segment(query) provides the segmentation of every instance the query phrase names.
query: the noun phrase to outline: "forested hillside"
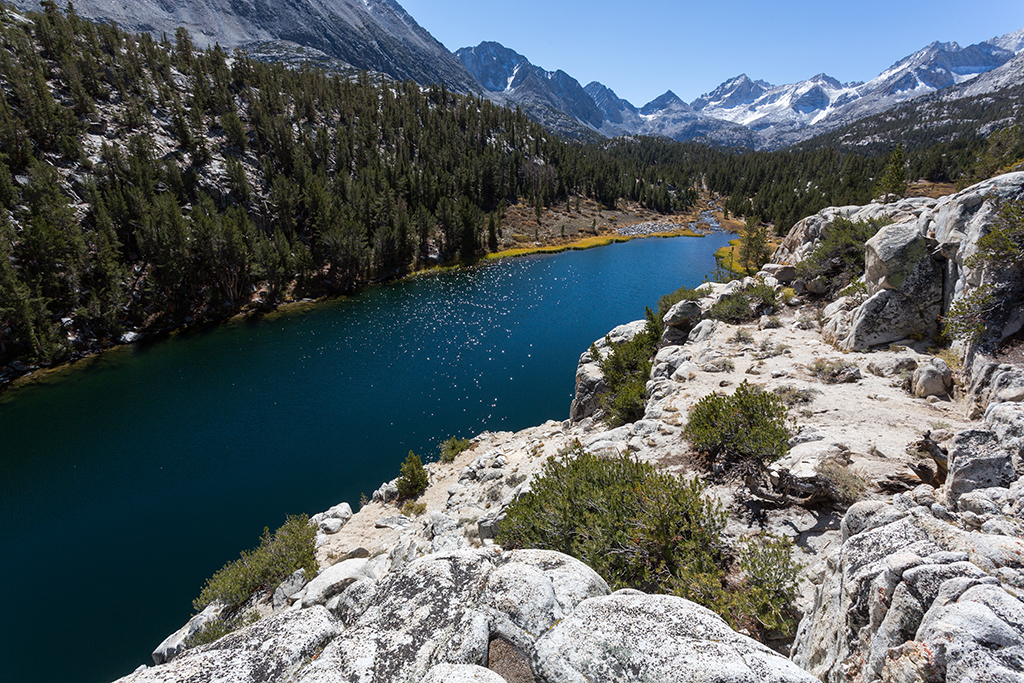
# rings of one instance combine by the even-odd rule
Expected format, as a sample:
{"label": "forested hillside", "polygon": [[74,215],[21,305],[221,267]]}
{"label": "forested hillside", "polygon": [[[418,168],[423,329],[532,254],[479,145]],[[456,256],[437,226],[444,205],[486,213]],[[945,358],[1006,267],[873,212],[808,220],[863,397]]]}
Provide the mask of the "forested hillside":
{"label": "forested hillside", "polygon": [[95,24],[46,2],[44,12],[22,15],[0,4],[0,348],[0,381],[32,365],[55,364],[115,343],[127,332],[151,332],[230,315],[246,307],[267,308],[292,298],[343,293],[368,282],[386,280],[431,263],[474,259],[499,246],[505,207],[526,202],[538,211],[583,196],[609,207],[628,201],[667,214],[692,206],[701,191],[724,195],[729,213],[774,222],[778,233],[827,205],[868,202],[886,158],[827,149],[750,154],[652,138],[625,138],[592,145],[572,144],[550,134],[519,111],[500,108],[481,98],[451,94],[443,88],[358,77],[353,81],[314,67],[292,68],[213,48],[197,51],[183,29],[172,40],[125,33],[112,24]]}
{"label": "forested hillside", "polygon": [[660,170],[609,157],[598,148],[570,147],[522,115],[478,99],[406,83],[343,80],[319,69],[290,69],[213,49],[196,51],[183,30],[173,43],[123,33],[111,24],[94,24],[49,4],[45,12],[24,17],[5,10],[0,33],[0,287],[0,362],[53,363],[117,338],[127,329],[173,327],[187,318],[225,316],[257,296],[269,306],[285,297],[344,292],[363,282],[397,276],[418,264],[475,256],[494,246],[501,208],[522,199],[543,204],[582,192],[613,205],[623,185],[667,212],[694,199],[688,178],[672,175],[680,190],[669,195]]}

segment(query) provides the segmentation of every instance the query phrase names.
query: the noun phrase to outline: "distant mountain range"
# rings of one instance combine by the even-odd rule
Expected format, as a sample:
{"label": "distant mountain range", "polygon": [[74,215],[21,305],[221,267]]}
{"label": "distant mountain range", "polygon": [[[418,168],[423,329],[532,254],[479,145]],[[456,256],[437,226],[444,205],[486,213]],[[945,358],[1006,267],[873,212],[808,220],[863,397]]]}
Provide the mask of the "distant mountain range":
{"label": "distant mountain range", "polygon": [[[80,15],[97,20],[112,20],[127,29],[171,36],[179,25],[188,29],[196,43],[245,48],[260,58],[318,62],[339,70],[370,70],[399,80],[412,79],[422,84],[440,83],[457,92],[477,92],[500,104],[519,107],[550,129],[567,136],[592,139],[625,135],[652,135],[761,149],[782,147],[833,131],[908,101],[957,86],[961,96],[977,96],[1024,82],[1019,56],[1024,50],[1024,29],[963,48],[954,42],[935,42],[902,59],[868,82],[842,83],[822,73],[797,83],[778,86],[740,74],[688,104],[670,91],[639,108],[617,96],[610,88],[596,81],[584,86],[563,70],[548,71],[531,63],[525,56],[492,41],[450,52],[427,32],[394,0],[291,0],[281,3],[257,0],[78,0],[74,6]],[[13,0],[20,9],[39,9],[39,0]]]}
{"label": "distant mountain range", "polygon": [[[678,140],[700,139],[721,144],[765,148],[781,147],[831,131],[903,103],[952,86],[975,82],[980,86],[966,91],[976,95],[1023,81],[1014,57],[1024,50],[1024,29],[965,48],[955,43],[933,43],[898,62],[869,82],[845,84],[823,73],[794,84],[778,86],[740,74],[688,104],[669,91],[639,109],[599,82],[593,82],[582,88],[604,116],[596,121],[590,102],[580,101],[579,83],[561,71],[549,72],[531,64],[524,56],[495,43],[482,43],[479,47],[459,49],[456,54],[494,100],[515,104],[534,115],[541,100],[546,111],[554,110],[571,116],[577,124],[608,137],[620,135],[659,135]],[[537,78],[493,78],[495,74],[534,74]],[[991,77],[979,80],[981,73]]]}

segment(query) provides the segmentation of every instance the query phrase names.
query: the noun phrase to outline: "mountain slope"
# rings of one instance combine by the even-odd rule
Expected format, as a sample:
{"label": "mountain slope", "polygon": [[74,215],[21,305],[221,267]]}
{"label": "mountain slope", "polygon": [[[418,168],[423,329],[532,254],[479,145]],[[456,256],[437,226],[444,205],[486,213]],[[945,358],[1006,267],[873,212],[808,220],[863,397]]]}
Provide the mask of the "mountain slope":
{"label": "mountain slope", "polygon": [[454,54],[480,84],[489,98],[496,102],[519,107],[551,129],[574,136],[584,134],[581,129],[589,129],[590,134],[602,126],[603,112],[579,83],[563,71],[548,71],[532,64],[526,57],[496,42],[483,42],[477,46],[461,48]]}
{"label": "mountain slope", "polygon": [[[129,2],[114,0],[78,0],[74,5],[76,13],[89,19],[114,21],[123,29],[173,37],[178,26],[185,27],[200,47],[218,42],[222,47],[231,48],[281,42],[315,49],[360,69],[380,72],[399,80],[411,79],[423,84],[442,83],[459,93],[478,90],[474,80],[456,58],[424,29],[394,0],[287,0],[277,3],[266,0],[133,0]],[[13,0],[18,9],[39,10],[39,0]],[[274,52],[281,52],[282,46],[272,46]]]}

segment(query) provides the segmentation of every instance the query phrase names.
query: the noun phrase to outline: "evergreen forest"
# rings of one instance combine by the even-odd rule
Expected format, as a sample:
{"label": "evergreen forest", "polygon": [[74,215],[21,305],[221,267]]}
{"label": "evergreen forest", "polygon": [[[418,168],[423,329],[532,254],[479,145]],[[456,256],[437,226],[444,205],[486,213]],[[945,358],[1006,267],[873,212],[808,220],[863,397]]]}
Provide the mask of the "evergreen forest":
{"label": "evergreen forest", "polygon": [[631,138],[584,145],[561,140],[516,110],[499,107],[476,95],[361,74],[351,79],[313,67],[260,62],[239,51],[229,54],[218,46],[199,50],[182,28],[173,37],[126,33],[113,24],[91,22],[46,1],[42,12],[20,14],[0,3],[0,369],[60,363],[117,342],[128,331],[155,332],[231,315],[246,307],[269,308],[289,299],[335,295],[437,263],[471,262],[496,248],[505,208],[522,202],[541,208],[584,196],[609,207],[629,202],[669,215],[692,207],[702,192],[723,195],[728,213],[772,222],[778,232],[825,206],[867,202],[888,154],[860,155],[828,148],[753,153],[650,138]]}

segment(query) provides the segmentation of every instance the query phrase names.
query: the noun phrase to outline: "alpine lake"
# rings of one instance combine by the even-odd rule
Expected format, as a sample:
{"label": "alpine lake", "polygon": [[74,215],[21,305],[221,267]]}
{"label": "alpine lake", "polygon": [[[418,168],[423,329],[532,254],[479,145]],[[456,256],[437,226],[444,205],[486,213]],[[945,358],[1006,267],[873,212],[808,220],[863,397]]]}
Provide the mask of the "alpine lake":
{"label": "alpine lake", "polygon": [[278,528],[289,514],[313,514],[345,500],[357,509],[360,498],[395,476],[409,451],[436,461],[439,442],[450,436],[470,437],[483,431],[515,430],[568,417],[578,358],[590,343],[617,325],[644,317],[644,307],[683,285],[697,286],[715,266],[713,253],[733,236],[713,233],[705,237],[648,238],[587,250],[492,261],[468,268],[429,273],[337,300],[307,305],[112,350],[0,393],[0,583],[7,593],[0,628],[0,670],[8,683],[64,681],[99,683],[116,679],[151,661],[150,652],[192,615],[191,603],[208,577],[243,550],[256,546],[265,527]]}

